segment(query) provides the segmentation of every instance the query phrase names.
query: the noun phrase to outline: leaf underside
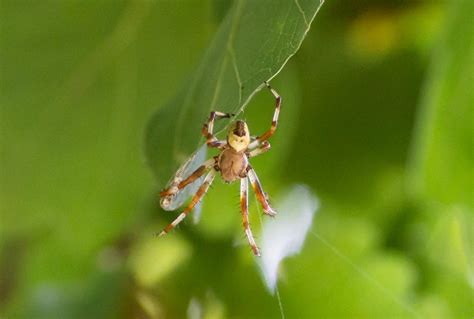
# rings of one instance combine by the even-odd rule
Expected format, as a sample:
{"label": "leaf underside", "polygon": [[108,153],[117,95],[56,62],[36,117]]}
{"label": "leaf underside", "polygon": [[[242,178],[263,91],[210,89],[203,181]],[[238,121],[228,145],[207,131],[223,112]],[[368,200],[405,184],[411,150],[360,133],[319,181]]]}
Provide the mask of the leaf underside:
{"label": "leaf underside", "polygon": [[[241,0],[235,2],[226,16],[196,69],[174,98],[155,113],[148,124],[146,133],[145,150],[147,161],[160,184],[168,180],[180,164],[184,162],[198,147],[202,143],[201,128],[211,110],[215,110],[238,114],[243,110],[254,94],[264,87],[263,82],[269,81],[276,76],[286,63],[297,51],[310,27],[311,23],[322,4],[318,1],[302,0],[275,0],[248,1]],[[215,132],[222,130],[228,121],[215,124]]]}

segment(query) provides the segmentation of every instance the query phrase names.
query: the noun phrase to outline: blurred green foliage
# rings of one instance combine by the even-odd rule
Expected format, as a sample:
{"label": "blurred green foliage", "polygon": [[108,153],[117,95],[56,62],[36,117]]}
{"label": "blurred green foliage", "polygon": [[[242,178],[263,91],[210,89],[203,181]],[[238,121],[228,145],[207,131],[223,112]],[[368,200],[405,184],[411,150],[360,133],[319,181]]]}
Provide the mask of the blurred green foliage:
{"label": "blurred green foliage", "polygon": [[[188,221],[163,241],[150,236],[176,216],[158,208],[157,193],[165,181],[154,182],[143,155],[145,125],[154,112],[172,98],[185,81],[218,30],[231,4],[224,1],[66,1],[2,0],[0,7],[0,318],[182,318],[200,311],[203,318],[281,318],[277,299],[267,292],[242,234],[236,185],[223,185],[219,180],[204,200],[202,221],[196,225]],[[360,2],[325,2],[300,50],[272,83],[284,100],[278,133],[272,139],[272,151],[252,161],[271,199],[277,202],[292,183],[308,184],[322,203],[303,253],[286,261],[281,269],[279,289],[286,318],[471,318],[473,314],[474,219],[473,214],[473,110],[474,38],[472,26],[472,0],[406,2],[395,0],[372,0]],[[251,100],[243,115],[254,133],[265,131],[272,115],[274,100],[264,91]],[[255,201],[251,201],[252,224],[256,233],[260,227]],[[199,129],[179,133],[197,141]],[[205,119],[197,117],[189,127],[198,128]],[[258,28],[248,32],[260,36]]]}

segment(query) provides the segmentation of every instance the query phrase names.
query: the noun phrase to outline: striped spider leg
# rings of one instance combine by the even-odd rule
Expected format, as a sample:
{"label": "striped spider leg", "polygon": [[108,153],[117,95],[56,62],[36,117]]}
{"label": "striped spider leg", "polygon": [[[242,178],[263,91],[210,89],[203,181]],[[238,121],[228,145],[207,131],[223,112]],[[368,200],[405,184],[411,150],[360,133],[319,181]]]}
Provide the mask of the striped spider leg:
{"label": "striped spider leg", "polygon": [[281,102],[282,100],[280,95],[266,82],[264,82],[264,83],[270,91],[275,98],[276,102],[275,110],[274,113],[271,126],[270,129],[260,136],[256,138],[253,142],[249,144],[248,148],[253,149],[260,145],[262,142],[268,140],[275,132],[277,128],[278,124],[278,120],[281,106]]}
{"label": "striped spider leg", "polygon": [[203,136],[207,138],[207,146],[221,149],[227,144],[226,141],[219,141],[213,134],[213,128],[215,119],[230,118],[235,115],[234,114],[226,113],[215,111],[211,111],[210,116],[208,122],[203,125],[202,132]]}
{"label": "striped spider leg", "polygon": [[188,205],[178,217],[171,223],[163,229],[163,231],[158,234],[160,237],[165,235],[180,223],[192,210],[196,205],[204,196],[215,178],[216,171],[213,167],[206,176],[206,177],[196,193],[193,197]]}
{"label": "striped spider leg", "polygon": [[267,141],[263,141],[260,145],[252,150],[248,151],[247,156],[250,158],[260,155],[270,150],[271,146],[269,142]]}
{"label": "striped spider leg", "polygon": [[[262,154],[268,151],[271,147],[270,143],[267,140],[274,134],[276,130],[278,125],[278,121],[281,105],[281,96],[266,82],[264,82],[267,87],[275,98],[275,109],[270,129],[260,136],[251,142],[248,147],[249,151],[247,153],[249,158],[251,158]],[[253,189],[257,196],[258,201],[260,202],[263,208],[264,213],[270,216],[274,216],[278,213],[269,205],[267,197],[265,192],[264,192],[258,177],[254,169],[253,169],[249,163],[247,170],[248,175]]]}
{"label": "striped spider leg", "polygon": [[269,216],[273,217],[278,214],[277,213],[270,205],[266,194],[263,190],[262,186],[257,175],[255,171],[250,164],[249,164],[247,168],[247,175],[251,183],[253,189],[256,194],[258,200],[262,206],[264,213]]}
{"label": "striped spider leg", "polygon": [[257,256],[261,256],[252,233],[249,222],[248,201],[248,178],[242,178],[240,182],[240,202],[242,218],[242,222],[244,230],[250,246],[253,252]]}
{"label": "striped spider leg", "polygon": [[177,193],[185,187],[195,181],[204,174],[208,170],[215,165],[217,159],[213,158],[205,162],[200,166],[190,175],[183,180],[181,175],[177,175],[171,184],[168,188],[160,192],[160,197],[166,197]]}
{"label": "striped spider leg", "polygon": [[188,167],[189,163],[193,161],[196,157],[192,157],[191,159],[187,161],[183,167],[178,170],[173,179],[169,184],[167,188],[160,192],[160,198],[161,196],[160,204],[163,209],[168,210],[173,210],[177,208],[176,205],[180,206],[184,200],[179,201],[178,194],[181,198],[180,192],[187,186],[193,183],[204,175],[208,170],[214,166],[216,162],[215,158],[210,159],[206,161],[187,177],[185,179],[184,175]]}

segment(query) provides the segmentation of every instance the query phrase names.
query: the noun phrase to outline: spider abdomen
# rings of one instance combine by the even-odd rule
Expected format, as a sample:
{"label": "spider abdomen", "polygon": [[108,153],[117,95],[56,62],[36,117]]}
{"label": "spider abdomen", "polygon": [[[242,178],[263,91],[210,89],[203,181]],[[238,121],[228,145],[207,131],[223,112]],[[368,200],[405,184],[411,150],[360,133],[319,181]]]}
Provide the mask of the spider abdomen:
{"label": "spider abdomen", "polygon": [[246,171],[248,164],[248,159],[244,152],[237,152],[231,148],[223,150],[219,156],[218,163],[222,178],[225,182],[230,183],[236,180],[241,178],[246,177]]}

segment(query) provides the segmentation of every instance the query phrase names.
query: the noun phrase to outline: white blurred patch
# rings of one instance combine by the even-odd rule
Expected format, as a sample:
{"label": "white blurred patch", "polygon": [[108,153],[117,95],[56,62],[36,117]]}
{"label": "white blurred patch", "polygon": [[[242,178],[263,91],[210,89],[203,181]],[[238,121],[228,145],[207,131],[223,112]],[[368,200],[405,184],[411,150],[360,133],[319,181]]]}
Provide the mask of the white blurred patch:
{"label": "white blurred patch", "polygon": [[[177,171],[175,175],[167,184],[166,189],[172,185],[176,185],[193,173],[197,168],[203,164],[206,159],[207,151],[207,145],[204,144],[194,153],[191,156]],[[163,209],[169,211],[173,211],[181,207],[188,198],[195,194],[203,182],[206,174],[205,174],[177,193],[176,196],[162,198],[160,204]],[[201,214],[201,205],[197,204],[193,211],[194,217],[193,219],[196,224],[198,222]]]}
{"label": "white blurred patch", "polygon": [[261,246],[262,255],[259,261],[259,265],[261,269],[264,280],[269,290],[274,294],[277,280],[277,274],[279,265],[284,258],[299,253],[303,246],[307,234],[311,227],[314,214],[319,206],[318,200],[310,191],[308,187],[302,185],[298,185],[293,187],[284,200],[276,206],[278,214],[274,219],[267,219],[264,224],[261,239]]}
{"label": "white blurred patch", "polygon": [[187,311],[187,318],[190,319],[201,319],[202,317],[202,306],[199,301],[195,298],[193,297],[190,301]]}

